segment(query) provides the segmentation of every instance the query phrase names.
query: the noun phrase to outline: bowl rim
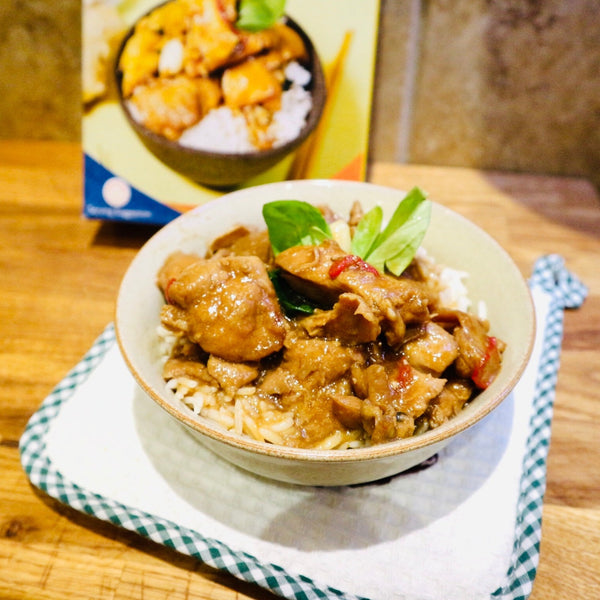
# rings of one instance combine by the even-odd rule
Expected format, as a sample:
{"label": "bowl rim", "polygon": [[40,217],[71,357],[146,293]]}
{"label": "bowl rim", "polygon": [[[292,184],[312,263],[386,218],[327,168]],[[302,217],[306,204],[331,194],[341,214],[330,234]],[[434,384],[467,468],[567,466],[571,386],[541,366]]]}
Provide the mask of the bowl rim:
{"label": "bowl rim", "polygon": [[[128,122],[138,135],[145,137],[153,143],[172,152],[176,152],[192,157],[205,157],[236,160],[258,158],[267,160],[271,157],[275,158],[288,153],[295,146],[303,142],[317,126],[323,113],[327,96],[327,89],[323,66],[316,48],[310,37],[296,21],[286,14],[281,19],[301,36],[308,54],[307,64],[311,73],[311,81],[309,85],[313,103],[305,123],[297,136],[280,145],[261,150],[238,152],[223,152],[201,149],[182,145],[176,140],[171,140],[147,128],[144,124],[137,121],[128,109],[122,90],[122,71],[119,66],[121,56],[128,41],[132,36],[139,21],[158,8],[176,0],[167,0],[158,4],[136,19],[134,23],[126,30],[115,54],[113,66],[113,72],[118,102]],[[316,89],[319,93],[315,94]]]}
{"label": "bowl rim", "polygon": [[[142,389],[160,406],[181,423],[193,431],[234,448],[267,457],[289,460],[302,463],[347,463],[375,461],[393,457],[444,442],[479,422],[501,404],[510,393],[521,377],[529,362],[534,345],[536,330],[536,316],[531,292],[510,254],[486,231],[459,213],[433,200],[434,210],[448,214],[478,231],[503,257],[515,275],[522,288],[529,329],[526,335],[526,342],[519,352],[518,365],[502,388],[484,403],[480,403],[470,411],[470,404],[455,416],[436,428],[418,435],[365,447],[331,450],[321,450],[282,446],[260,441],[226,430],[216,423],[195,414],[182,403],[178,406],[165,400],[160,393],[143,378],[129,352],[121,329],[119,316],[122,299],[121,292],[136,265],[139,256],[168,229],[176,227],[178,223],[200,214],[206,210],[213,210],[229,200],[231,196],[244,196],[250,194],[260,194],[261,189],[269,188],[292,189],[297,186],[334,189],[340,186],[354,190],[367,192],[375,188],[386,192],[403,193],[401,189],[366,182],[327,180],[305,180],[277,182],[236,190],[205,203],[179,216],[156,232],[140,249],[128,267],[120,285],[115,311],[115,330],[117,342],[126,365]],[[486,393],[491,387],[481,393]]]}

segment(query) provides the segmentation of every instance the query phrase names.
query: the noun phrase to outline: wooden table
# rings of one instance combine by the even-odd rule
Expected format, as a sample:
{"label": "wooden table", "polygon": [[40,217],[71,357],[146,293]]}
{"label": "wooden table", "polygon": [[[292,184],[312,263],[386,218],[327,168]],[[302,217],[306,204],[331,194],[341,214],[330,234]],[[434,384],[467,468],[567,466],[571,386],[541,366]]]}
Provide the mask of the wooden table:
{"label": "wooden table", "polygon": [[[55,385],[82,356],[113,316],[115,296],[122,275],[139,247],[156,229],[146,226],[86,221],[81,216],[81,150],[79,145],[0,141],[0,262],[1,268],[0,341],[0,598],[57,599],[206,598],[227,600],[272,598],[271,594],[117,528],[85,516],[46,497],[31,486],[20,465],[18,441],[28,420]],[[600,590],[600,201],[593,187],[582,179],[491,173],[467,169],[381,164],[371,166],[370,181],[405,189],[420,184],[432,197],[467,216],[490,232],[509,251],[524,274],[529,275],[534,260],[543,253],[561,253],[569,267],[590,287],[590,295],[581,309],[566,314],[563,353],[555,407],[544,510],[541,560],[531,599],[597,599]]]}

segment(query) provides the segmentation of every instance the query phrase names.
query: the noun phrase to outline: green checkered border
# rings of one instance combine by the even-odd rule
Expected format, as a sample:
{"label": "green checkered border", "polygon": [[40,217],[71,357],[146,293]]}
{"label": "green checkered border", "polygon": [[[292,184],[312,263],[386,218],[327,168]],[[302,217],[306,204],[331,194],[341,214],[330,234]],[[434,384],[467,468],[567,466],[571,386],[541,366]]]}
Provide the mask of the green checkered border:
{"label": "green checkered border", "polygon": [[555,391],[559,368],[563,332],[564,310],[580,307],[587,294],[587,287],[565,268],[564,261],[559,255],[547,255],[537,260],[530,282],[530,286],[538,286],[550,295],[551,299],[543,337],[542,358],[537,375],[530,430],[523,462],[512,556],[504,584],[492,593],[491,598],[506,600],[525,600],[531,592],[539,560],[543,501],[546,485],[546,461],[549,448]]}
{"label": "green checkered border", "polygon": [[[20,448],[22,465],[31,482],[50,496],[82,512],[134,532],[165,546],[198,559],[209,566],[225,571],[242,580],[256,584],[284,598],[295,600],[311,600],[327,598],[356,600],[360,598],[330,587],[322,587],[307,577],[289,573],[277,565],[264,563],[249,554],[233,550],[218,540],[204,537],[200,533],[88,491],[68,480],[54,467],[45,452],[45,436],[62,406],[95,368],[116,341],[113,324],[107,327],[84,357],[53,390],[30,420],[20,441]],[[533,414],[524,460],[513,551],[505,582],[490,595],[492,599],[515,600],[527,598],[531,591],[539,559],[543,495],[545,490],[545,467],[550,437],[550,429],[562,338],[564,309],[580,306],[587,293],[585,286],[565,269],[563,259],[555,254],[538,259],[531,280],[531,285],[539,285],[553,297],[545,329],[543,353],[537,380]]]}

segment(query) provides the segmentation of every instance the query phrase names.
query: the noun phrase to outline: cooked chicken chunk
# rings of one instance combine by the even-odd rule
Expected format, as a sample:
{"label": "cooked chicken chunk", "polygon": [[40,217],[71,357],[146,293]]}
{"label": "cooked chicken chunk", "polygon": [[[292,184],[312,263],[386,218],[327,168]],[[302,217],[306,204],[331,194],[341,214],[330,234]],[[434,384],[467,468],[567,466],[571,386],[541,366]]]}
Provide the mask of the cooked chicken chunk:
{"label": "cooked chicken chunk", "polygon": [[257,231],[239,225],[223,235],[218,237],[211,244],[209,250],[209,256],[218,253],[224,254],[232,254],[240,256],[258,256],[265,264],[269,265],[272,260],[272,252],[267,230]]}
{"label": "cooked chicken chunk", "polygon": [[335,338],[352,345],[375,341],[381,332],[380,319],[360,296],[350,293],[340,295],[338,301],[330,311],[319,311],[315,314],[302,320],[301,324],[312,337],[326,337]]}
{"label": "cooked chicken chunk", "polygon": [[[229,256],[218,258],[196,260],[180,271],[174,280],[170,279],[167,294],[170,303],[164,306],[160,316],[163,324],[172,329],[182,331],[205,351],[223,359],[234,362],[256,361],[282,348],[285,332],[284,319],[264,264],[256,257],[245,257]],[[159,281],[164,281],[168,277],[159,274]]]}
{"label": "cooked chicken chunk", "polygon": [[470,399],[473,392],[473,384],[468,380],[460,379],[462,380],[449,381],[439,395],[431,401],[426,412],[427,424],[428,428],[434,428],[439,426],[449,419],[457,415],[463,408],[466,402]]}
{"label": "cooked chicken chunk", "polygon": [[372,441],[376,443],[396,438],[408,437],[414,433],[416,419],[425,412],[431,400],[440,394],[446,381],[421,372],[410,366],[404,359],[392,367],[379,364],[371,365],[366,371],[368,395],[363,404],[361,413],[364,427],[370,433]]}
{"label": "cooked chicken chunk", "polygon": [[457,311],[459,327],[455,328],[453,333],[458,345],[459,354],[456,361],[456,369],[461,376],[472,379],[478,387],[485,388],[489,386],[500,370],[502,359],[502,352],[504,348],[504,343],[488,335],[488,325],[473,315]]}
{"label": "cooked chicken chunk", "polygon": [[277,255],[275,262],[291,286],[323,305],[332,305],[341,293],[350,292],[362,298],[378,318],[390,344],[395,347],[402,343],[406,324],[425,320],[429,314],[429,308],[433,300],[427,288],[419,282],[406,279],[400,279],[377,273],[370,267],[361,261],[349,262],[349,267],[337,271],[337,265],[348,256],[333,240],[328,240],[317,246],[294,246]]}
{"label": "cooked chicken chunk", "polygon": [[150,130],[167,138],[173,140],[178,138],[184,130],[194,125],[210,110],[219,104],[221,91],[217,83],[210,79],[191,80],[183,76],[178,76],[170,79],[153,79],[147,84],[136,87],[129,100],[129,105],[132,109],[132,114]]}
{"label": "cooked chicken chunk", "polygon": [[253,364],[234,362],[228,361],[211,354],[207,362],[207,368],[208,372],[228,394],[232,395],[240,388],[250,383],[256,379],[259,373],[257,366]]}
{"label": "cooked chicken chunk", "polygon": [[430,321],[420,328],[420,334],[404,344],[402,352],[411,366],[438,376],[455,361],[458,355],[458,344],[452,335],[440,326]]}

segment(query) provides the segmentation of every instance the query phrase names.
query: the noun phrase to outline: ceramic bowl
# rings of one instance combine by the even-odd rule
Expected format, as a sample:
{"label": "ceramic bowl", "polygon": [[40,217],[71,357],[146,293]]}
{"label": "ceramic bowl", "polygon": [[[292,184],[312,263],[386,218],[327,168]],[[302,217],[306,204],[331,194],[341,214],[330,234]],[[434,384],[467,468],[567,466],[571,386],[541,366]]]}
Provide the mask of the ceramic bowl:
{"label": "ceramic bowl", "polygon": [[133,117],[122,95],[122,74],[118,66],[124,46],[133,33],[135,26],[130,29],[125,36],[116,57],[115,66],[116,87],[120,105],[128,123],[146,148],[166,165],[178,173],[200,184],[216,188],[230,188],[242,183],[274,166],[296,150],[306,139],[318,125],[324,108],[326,97],[326,84],[322,65],[312,41],[302,28],[290,18],[286,16],[286,24],[296,31],[304,41],[309,59],[302,65],[311,72],[312,77],[307,89],[311,92],[313,104],[305,123],[297,137],[279,146],[257,152],[231,153],[213,152],[186,147],[161,135],[151,131]]}
{"label": "ceramic bowl", "polygon": [[346,216],[352,203],[358,198],[366,209],[380,203],[388,217],[404,195],[402,191],[366,183],[316,180],[275,183],[242,189],[223,196],[179,217],[157,232],[141,249],[126,272],[119,291],[116,309],[116,332],[121,351],[131,373],[149,397],[165,410],[200,442],[231,463],[261,476],[296,484],[327,486],[364,483],[397,474],[426,460],[487,415],[505,399],[519,379],[529,358],[534,338],[535,322],[533,306],[527,284],[509,255],[486,233],[467,219],[433,201],[432,220],[424,241],[425,248],[440,263],[470,273],[466,283],[472,302],[486,302],[492,333],[507,342],[501,372],[492,384],[472,401],[461,413],[438,428],[410,438],[358,449],[321,451],[281,447],[256,441],[224,430],[215,424],[194,414],[166,390],[162,377],[156,330],[159,323],[159,313],[164,300],[156,285],[156,275],[166,257],[176,249],[204,254],[208,243],[218,235],[241,223],[264,227],[260,208],[265,202],[281,199],[300,199],[318,205],[327,204]]}

